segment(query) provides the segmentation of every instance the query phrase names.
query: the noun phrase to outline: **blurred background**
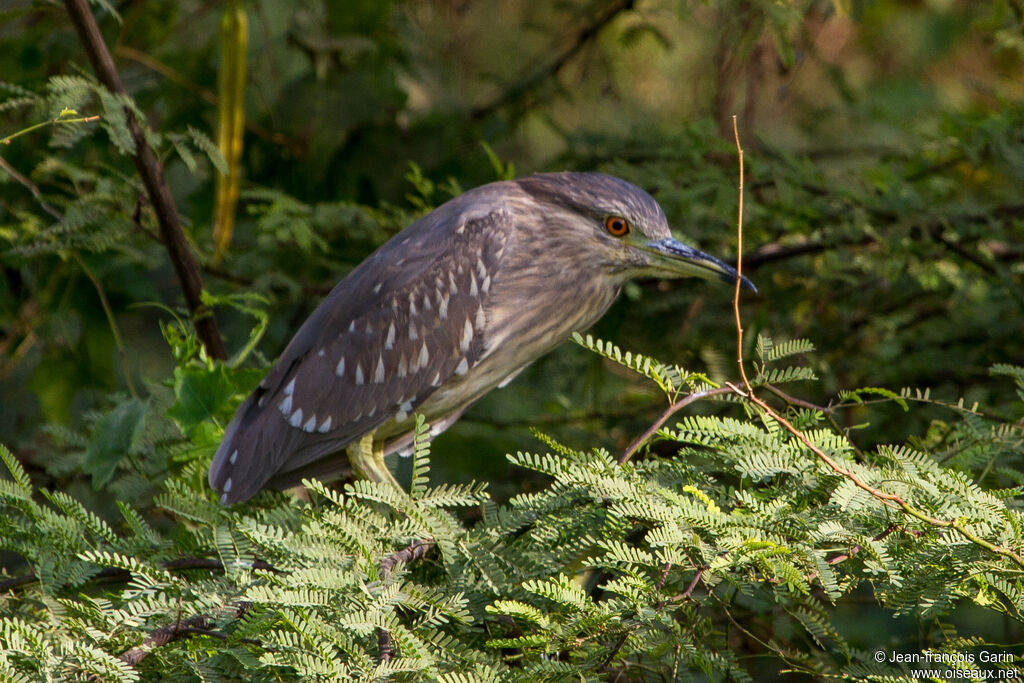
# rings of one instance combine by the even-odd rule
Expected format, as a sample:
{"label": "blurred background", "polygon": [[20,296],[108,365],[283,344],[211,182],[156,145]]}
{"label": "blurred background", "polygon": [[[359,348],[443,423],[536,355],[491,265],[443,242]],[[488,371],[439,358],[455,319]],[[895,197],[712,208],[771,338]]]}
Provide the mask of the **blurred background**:
{"label": "blurred background", "polygon": [[[814,1],[742,0],[427,0],[102,2],[92,5],[126,87],[145,116],[211,294],[261,294],[268,326],[249,361],[253,383],[320,299],[345,273],[403,226],[460,191],[501,177],[553,170],[600,170],[626,178],[655,194],[680,238],[728,261],[734,260],[737,168],[730,116],[737,115],[747,159],[744,269],[761,291],[742,300],[750,356],[757,335],[813,341],[818,350],[806,358],[821,380],[791,385],[789,392],[823,405],[855,387],[928,388],[933,398],[968,401],[1002,417],[1018,417],[1013,387],[989,377],[993,363],[1024,363],[1024,196],[1024,4],[1020,0]],[[160,330],[181,313],[182,297],[130,159],[119,152],[117,124],[108,118],[96,124],[43,126],[0,148],[0,180],[0,435],[40,483],[90,496],[89,435],[106,410],[131,394],[159,414],[171,404],[175,357]],[[665,408],[658,390],[572,343],[533,364],[509,387],[486,397],[434,444],[434,479],[486,480],[499,501],[538,484],[507,465],[505,452],[546,449],[530,432],[531,425],[575,448],[622,449]],[[735,377],[731,287],[686,280],[632,285],[591,333],[622,346],[724,381]],[[6,1],[0,19],[0,136],[58,116],[62,104],[89,116],[108,106],[79,81],[92,72],[61,4]],[[887,443],[943,444],[951,417],[941,406],[884,404],[845,411],[836,418],[862,448]],[[154,429],[156,436],[129,444],[138,457],[168,446],[153,475],[212,450],[184,445],[180,432]],[[233,122],[240,155],[222,166],[238,183],[233,226],[224,227],[225,187],[214,162],[226,122]],[[231,355],[245,345],[256,321],[240,308],[222,304],[215,310]],[[868,631],[892,619],[876,611],[862,625]],[[231,237],[218,252],[214,224]]]}

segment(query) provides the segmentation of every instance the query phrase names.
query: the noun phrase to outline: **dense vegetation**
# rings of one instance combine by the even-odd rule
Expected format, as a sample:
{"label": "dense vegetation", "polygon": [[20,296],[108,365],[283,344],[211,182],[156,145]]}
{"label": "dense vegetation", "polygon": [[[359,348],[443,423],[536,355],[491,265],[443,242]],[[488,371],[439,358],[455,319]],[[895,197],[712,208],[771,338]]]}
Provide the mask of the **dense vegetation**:
{"label": "dense vegetation", "polygon": [[[1021,676],[1024,608],[1024,6],[1018,0],[899,2],[597,0],[558,4],[531,0],[124,2],[66,0],[5,8],[0,34],[0,301],[0,675],[6,680],[277,680],[369,678],[411,680],[775,680],[783,677],[912,680],[916,665],[890,655],[939,653],[938,679]],[[204,476],[227,419],[318,300],[349,269],[410,221],[467,187],[536,170],[604,170],[654,193],[682,238],[724,258],[736,254],[737,162],[731,115],[736,114],[745,152],[744,270],[761,292],[739,298],[746,379],[738,366],[732,288],[692,280],[632,285],[596,328],[531,366],[510,387],[490,394],[432,444],[421,421],[415,457],[395,464],[409,494],[364,481],[309,483],[307,496],[270,492],[230,509],[219,506]],[[95,15],[125,92],[95,68],[98,46],[81,37],[81,8]],[[162,200],[147,173],[160,165],[169,191]]]}

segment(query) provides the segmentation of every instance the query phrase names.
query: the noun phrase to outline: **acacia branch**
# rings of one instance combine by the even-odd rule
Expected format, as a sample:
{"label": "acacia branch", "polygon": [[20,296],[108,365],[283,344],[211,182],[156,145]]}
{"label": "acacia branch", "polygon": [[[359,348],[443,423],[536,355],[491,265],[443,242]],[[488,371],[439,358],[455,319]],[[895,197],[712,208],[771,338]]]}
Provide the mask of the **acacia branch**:
{"label": "acacia branch", "polygon": [[141,645],[130,649],[119,656],[120,659],[131,666],[137,666],[144,658],[148,656],[153,648],[161,646],[193,634],[197,631],[204,632],[209,629],[210,621],[206,615],[200,615],[156,629],[148,634]]}
{"label": "acacia branch", "polygon": [[946,520],[933,517],[911,505],[898,495],[885,492],[865,482],[852,471],[841,465],[822,449],[811,442],[805,435],[754,393],[753,388],[746,374],[743,361],[742,326],[740,311],[740,280],[742,272],[743,176],[743,152],[739,138],[736,117],[733,115],[733,127],[736,147],[739,159],[739,196],[737,226],[738,242],[736,272],[737,280],[733,303],[733,307],[737,332],[737,362],[746,392],[741,391],[736,387],[731,387],[735,392],[751,401],[795,437],[834,472],[845,478],[883,503],[931,526],[952,529],[974,544],[1009,559],[1024,569],[1024,557],[1009,548],[991,543],[969,530],[961,518]]}
{"label": "acacia branch", "polygon": [[[178,278],[197,333],[211,358],[226,359],[226,351],[213,313],[202,302],[202,283],[199,267],[186,238],[169,188],[165,180],[162,166],[147,142],[142,127],[131,109],[124,108],[125,121],[134,143],[133,161],[145,187],[159,224],[162,239]],[[64,0],[67,10],[99,81],[112,93],[128,96],[86,0]]]}
{"label": "acacia branch", "polygon": [[[925,532],[918,530],[909,530],[893,523],[884,530],[871,539],[876,542],[880,541],[887,537],[897,530],[905,532],[915,536],[922,536]],[[835,565],[844,562],[859,553],[863,548],[859,545],[853,545],[848,552],[837,555],[827,560],[827,565]],[[816,571],[807,578],[812,578],[818,575]]]}
{"label": "acacia branch", "polygon": [[628,446],[618,460],[619,465],[625,464],[647,440],[655,434],[671,416],[686,406],[698,400],[729,393],[733,390],[728,387],[720,387],[690,394],[668,406],[655,422]]}
{"label": "acacia branch", "polygon": [[[425,539],[416,539],[409,546],[382,559],[379,564],[381,580],[387,580],[398,563],[406,564],[423,557],[435,546],[434,541]],[[389,632],[384,628],[379,628],[377,632],[378,638],[378,663],[383,663],[391,660],[394,656],[394,646]]]}
{"label": "acacia branch", "polygon": [[839,240],[832,242],[809,242],[801,244],[787,245],[777,243],[771,243],[761,246],[755,251],[743,257],[749,267],[756,267],[766,264],[806,255],[811,255],[835,249],[853,246],[863,246],[874,243],[876,239],[868,235],[857,239]]}
{"label": "acacia branch", "polygon": [[[228,635],[211,629],[213,618],[207,615],[197,615],[151,631],[146,637],[141,645],[130,649],[119,655],[119,659],[132,666],[136,666],[151,653],[154,648],[195,635],[212,637],[221,640],[226,640]],[[242,617],[252,606],[252,602],[241,602],[233,610],[235,619]],[[263,646],[259,641],[245,639],[244,642]]]}

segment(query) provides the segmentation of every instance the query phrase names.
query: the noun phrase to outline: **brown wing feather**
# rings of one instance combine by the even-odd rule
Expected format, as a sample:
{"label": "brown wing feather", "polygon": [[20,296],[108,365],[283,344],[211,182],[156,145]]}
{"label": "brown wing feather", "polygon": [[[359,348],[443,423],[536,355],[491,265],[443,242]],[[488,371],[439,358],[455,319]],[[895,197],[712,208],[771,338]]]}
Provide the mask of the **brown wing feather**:
{"label": "brown wing feather", "polygon": [[454,374],[462,374],[479,361],[485,347],[482,310],[487,297],[481,273],[494,274],[500,262],[502,238],[510,228],[511,215],[500,209],[481,216],[467,216],[463,210],[472,204],[466,194],[411,225],[368,258],[331,292],[298,331],[267,376],[241,406],[227,428],[208,477],[224,503],[245,500],[266,486],[294,484],[294,474],[391,420],[403,420]]}

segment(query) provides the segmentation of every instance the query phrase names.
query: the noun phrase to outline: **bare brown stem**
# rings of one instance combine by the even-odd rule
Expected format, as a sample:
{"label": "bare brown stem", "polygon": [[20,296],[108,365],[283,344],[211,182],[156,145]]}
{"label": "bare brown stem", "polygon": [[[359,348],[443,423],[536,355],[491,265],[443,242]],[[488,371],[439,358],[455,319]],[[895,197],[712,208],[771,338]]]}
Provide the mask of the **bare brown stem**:
{"label": "bare brown stem", "polygon": [[737,331],[737,362],[746,392],[745,397],[757,406],[796,438],[835,473],[845,478],[886,505],[934,527],[952,529],[971,542],[996,554],[1008,558],[1024,569],[1024,557],[1010,548],[991,543],[969,530],[962,519],[943,520],[933,517],[909,504],[900,496],[883,491],[870,485],[815,445],[799,430],[755,394],[744,369],[740,304],[740,278],[742,274],[743,170],[743,153],[739,137],[736,117],[733,115],[733,127],[736,147],[739,159],[739,192],[737,230],[738,237],[737,282],[734,294],[733,306]]}
{"label": "bare brown stem", "polygon": [[685,599],[690,597],[698,584],[704,573],[708,567],[706,565],[698,568],[698,569],[687,588],[678,597],[682,599]]}
{"label": "bare brown stem", "polygon": [[[395,566],[399,563],[408,563],[421,558],[427,554],[435,545],[433,541],[424,539],[416,539],[407,547],[388,556],[381,560],[380,565],[381,578],[386,580],[391,574]],[[383,628],[379,628],[377,632],[378,642],[378,663],[390,661],[394,656],[394,645],[389,632]]]}
{"label": "bare brown stem", "polygon": [[668,406],[655,422],[628,446],[618,460],[619,465],[625,464],[637,451],[641,446],[657,432],[672,415],[688,405],[698,400],[724,394],[730,393],[731,389],[727,387],[720,387],[690,394]]}
{"label": "bare brown stem", "polygon": [[[154,648],[191,636],[207,636],[226,641],[227,635],[211,629],[212,619],[209,615],[197,615],[156,629],[148,634],[141,645],[130,649],[121,654],[118,658],[132,666],[136,666],[151,653]],[[236,619],[242,617],[253,605],[249,602],[243,602],[232,608]],[[262,646],[258,641],[246,640],[246,642]]]}
{"label": "bare brown stem", "polygon": [[[149,146],[142,128],[133,111],[125,108],[125,120],[135,146],[133,159],[157,217],[162,239],[178,278],[197,333],[211,358],[226,359],[226,351],[213,313],[202,303],[202,283],[199,267],[185,236],[176,207],[164,177],[162,165]],[[111,56],[86,0],[65,0],[65,5],[99,81],[113,93],[127,95]]]}

